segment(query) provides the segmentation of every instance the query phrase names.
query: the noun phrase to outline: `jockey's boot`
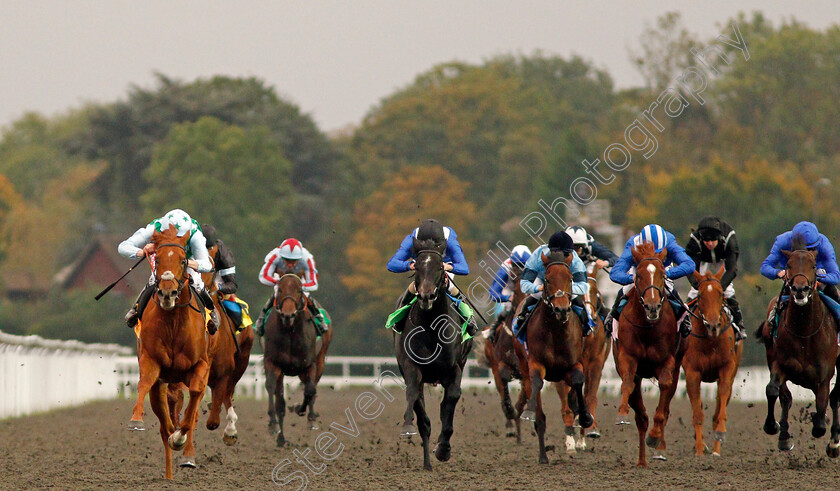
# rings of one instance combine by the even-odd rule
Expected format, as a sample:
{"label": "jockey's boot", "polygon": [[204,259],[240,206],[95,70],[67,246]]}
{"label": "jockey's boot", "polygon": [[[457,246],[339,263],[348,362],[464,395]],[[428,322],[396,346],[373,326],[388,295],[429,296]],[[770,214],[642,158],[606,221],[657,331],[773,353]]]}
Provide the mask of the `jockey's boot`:
{"label": "jockey's boot", "polygon": [[520,313],[516,316],[517,328],[517,332],[522,329],[525,324],[530,316],[531,311],[530,307],[538,303],[541,300],[532,296],[527,296],[524,301]]}
{"label": "jockey's boot", "polygon": [[736,342],[742,341],[748,337],[743,326],[743,316],[737,299],[734,296],[726,299],[727,304],[732,314],[732,322],[735,333]]}
{"label": "jockey's boot", "polygon": [[326,331],[326,322],[324,317],[313,298],[309,298],[307,302],[307,307],[312,317],[315,328],[318,336],[322,336]]}
{"label": "jockey's boot", "polygon": [[268,311],[271,307],[274,297],[270,296],[261,310],[260,314],[257,319],[254,323],[253,328],[255,334],[261,337],[264,336],[265,324],[266,316]]}
{"label": "jockey's boot", "polygon": [[573,299],[572,303],[582,309],[582,312],[579,317],[581,324],[582,333],[583,337],[589,336],[593,331],[589,315],[582,297],[578,296]]}
{"label": "jockey's boot", "polygon": [[684,311],[679,326],[679,332],[682,337],[685,338],[689,336],[691,332],[692,328],[692,323],[691,321],[692,317],[689,311]]}
{"label": "jockey's boot", "polygon": [[613,325],[613,320],[617,320],[620,314],[619,309],[622,300],[626,297],[622,290],[619,290],[613,305],[611,309],[604,320],[604,324],[606,333],[607,333],[608,337],[612,335]]}
{"label": "jockey's boot", "polygon": [[220,321],[217,312],[216,312],[214,303],[209,293],[206,288],[202,288],[199,292],[199,295],[204,303],[205,308],[209,310],[210,319],[207,325],[207,329],[210,335],[214,335],[220,325]]}
{"label": "jockey's boot", "polygon": [[125,321],[129,328],[134,328],[141,317],[144,310],[155,290],[155,284],[147,284],[138,296],[134,306],[128,311],[125,317]]}
{"label": "jockey's boot", "polygon": [[502,315],[500,314],[495,321],[491,326],[488,331],[488,336],[487,338],[490,343],[495,343],[495,334],[499,326],[505,321],[506,315]]}

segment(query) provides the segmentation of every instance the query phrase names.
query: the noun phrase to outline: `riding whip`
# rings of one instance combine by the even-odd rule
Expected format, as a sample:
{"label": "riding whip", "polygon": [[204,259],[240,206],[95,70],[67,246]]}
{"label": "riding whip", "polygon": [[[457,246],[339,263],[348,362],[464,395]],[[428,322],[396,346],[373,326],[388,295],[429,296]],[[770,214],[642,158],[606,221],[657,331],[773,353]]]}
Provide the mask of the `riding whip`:
{"label": "riding whip", "polygon": [[488,324],[488,323],[481,314],[480,312],[473,304],[470,300],[466,292],[460,288],[457,284],[456,285],[454,281],[450,276],[449,280],[457,289],[463,293],[464,299],[473,310],[479,317],[482,321],[484,325]]}
{"label": "riding whip", "polygon": [[95,297],[96,302],[97,301],[115,286],[126,276],[131,272],[138,266],[142,263],[146,256],[143,256],[125,273],[118,279],[108,286]]}

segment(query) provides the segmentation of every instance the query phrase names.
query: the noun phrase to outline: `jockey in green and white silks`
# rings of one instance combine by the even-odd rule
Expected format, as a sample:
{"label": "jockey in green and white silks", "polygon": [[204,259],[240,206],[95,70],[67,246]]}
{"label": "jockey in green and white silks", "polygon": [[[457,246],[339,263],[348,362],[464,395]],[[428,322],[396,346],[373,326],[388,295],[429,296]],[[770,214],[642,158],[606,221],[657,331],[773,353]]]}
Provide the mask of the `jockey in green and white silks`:
{"label": "jockey in green and white silks", "polygon": [[[138,258],[143,257],[154,251],[154,246],[150,242],[155,231],[159,232],[167,229],[172,225],[176,227],[178,237],[188,234],[190,238],[185,248],[189,263],[187,271],[190,277],[192,285],[205,303],[205,307],[210,310],[211,320],[208,328],[213,334],[218,327],[219,322],[213,302],[205,288],[200,273],[212,272],[213,266],[209,259],[205,238],[198,223],[182,210],[175,209],[154,220],[144,227],[139,229],[130,237],[122,242],[118,247],[119,254],[128,258]],[[135,305],[126,315],[126,321],[129,327],[133,328],[142,315],[143,310],[154,292],[155,276],[152,272],[149,282],[139,296]]]}

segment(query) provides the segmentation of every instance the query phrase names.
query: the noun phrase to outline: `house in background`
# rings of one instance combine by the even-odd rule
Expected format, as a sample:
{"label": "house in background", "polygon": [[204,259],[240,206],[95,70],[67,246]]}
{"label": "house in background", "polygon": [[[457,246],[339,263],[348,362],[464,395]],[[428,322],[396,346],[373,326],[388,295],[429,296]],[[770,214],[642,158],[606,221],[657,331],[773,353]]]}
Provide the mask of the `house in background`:
{"label": "house in background", "polygon": [[[92,242],[78,257],[75,261],[59,271],[53,278],[55,286],[66,290],[85,289],[92,287],[104,288],[122,275],[132,266],[132,262],[118,254],[117,248],[124,236],[99,235],[94,237]],[[149,278],[149,268],[141,266],[115,286],[109,293],[132,297],[137,295]]]}
{"label": "house in background", "polygon": [[35,301],[45,298],[50,287],[49,282],[44,279],[26,270],[18,269],[10,269],[2,272],[2,292],[3,298],[13,301]]}

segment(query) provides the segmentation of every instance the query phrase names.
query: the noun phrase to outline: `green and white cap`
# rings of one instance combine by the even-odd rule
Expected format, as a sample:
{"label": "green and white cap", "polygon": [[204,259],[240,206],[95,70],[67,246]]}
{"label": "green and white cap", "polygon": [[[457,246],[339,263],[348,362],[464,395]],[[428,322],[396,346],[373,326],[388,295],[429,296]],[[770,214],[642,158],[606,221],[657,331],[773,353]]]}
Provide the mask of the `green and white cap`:
{"label": "green and white cap", "polygon": [[192,235],[196,230],[200,230],[198,223],[194,220],[184,211],[180,209],[174,209],[166,214],[162,217],[152,222],[155,228],[159,232],[168,229],[170,225],[174,225],[177,230],[177,236],[181,237],[188,233]]}

